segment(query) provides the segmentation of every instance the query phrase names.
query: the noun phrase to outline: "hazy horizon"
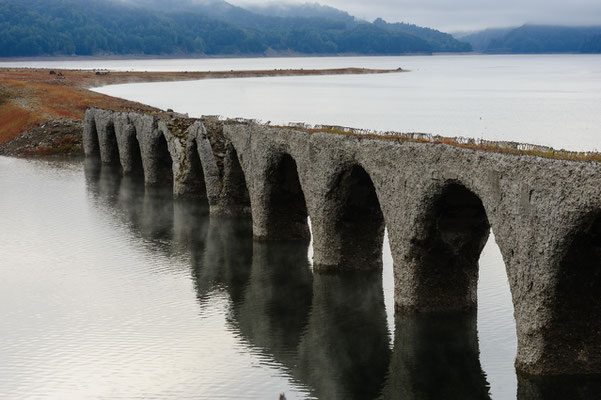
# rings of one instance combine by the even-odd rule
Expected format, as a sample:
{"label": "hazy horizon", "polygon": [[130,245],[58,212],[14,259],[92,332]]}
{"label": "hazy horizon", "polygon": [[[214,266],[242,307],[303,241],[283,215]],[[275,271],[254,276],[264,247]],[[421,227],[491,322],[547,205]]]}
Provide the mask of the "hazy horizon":
{"label": "hazy horizon", "polygon": [[514,27],[526,24],[578,26],[601,26],[601,2],[594,0],[577,0],[570,2],[554,0],[549,1],[539,0],[509,0],[502,2],[487,0],[457,0],[451,4],[443,0],[374,0],[368,3],[361,0],[323,0],[317,1],[281,0],[231,0],[230,3],[242,7],[252,5],[275,4],[293,4],[316,3],[336,8],[347,12],[357,18],[372,21],[379,17],[389,22],[403,22],[437,29],[448,32],[481,30],[491,28]]}

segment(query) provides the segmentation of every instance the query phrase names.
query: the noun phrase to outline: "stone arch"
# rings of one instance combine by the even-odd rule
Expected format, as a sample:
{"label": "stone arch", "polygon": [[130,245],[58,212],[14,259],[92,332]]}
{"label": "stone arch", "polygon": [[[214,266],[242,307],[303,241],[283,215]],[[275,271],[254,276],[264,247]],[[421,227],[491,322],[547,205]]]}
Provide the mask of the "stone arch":
{"label": "stone arch", "polygon": [[[383,213],[374,184],[370,176],[360,164],[354,163],[345,166],[334,176],[328,185],[328,190],[325,196],[324,210],[316,218],[311,219],[316,234],[314,260],[314,268],[321,271],[338,270],[351,270],[382,269],[382,256],[385,222]],[[327,246],[323,246],[319,242],[325,242]]]}
{"label": "stone arch", "polygon": [[201,199],[207,202],[207,190],[204,172],[199,150],[198,141],[195,137],[190,143],[186,150],[187,151],[188,169],[185,180],[186,196]]}
{"label": "stone arch", "polygon": [[141,147],[137,135],[137,130],[134,125],[130,125],[128,128],[126,158],[127,162],[124,166],[124,172],[126,175],[143,176],[144,174],[143,160],[141,151]]}
{"label": "stone arch", "polygon": [[234,216],[251,216],[251,204],[247,180],[236,148],[231,143],[227,143],[223,163],[223,183],[220,197],[219,214]]}
{"label": "stone arch", "polygon": [[577,374],[601,374],[601,354],[599,350],[601,345],[601,209],[583,216],[563,240],[563,253],[558,259],[555,281],[555,291],[552,302],[551,321],[544,334],[545,347],[539,367],[546,373],[547,368],[554,373]]}
{"label": "stone arch", "polygon": [[87,122],[86,136],[85,141],[85,150],[86,156],[90,157],[99,158],[100,156],[100,146],[97,126],[95,118],[92,113],[91,116]]}
{"label": "stone arch", "polygon": [[119,164],[120,162],[119,148],[118,144],[116,131],[115,126],[112,120],[106,124],[104,131],[103,139],[100,143],[101,154],[104,153],[103,157],[103,162],[109,164]]}
{"label": "stone arch", "polygon": [[297,164],[293,157],[287,153],[279,153],[267,169],[265,182],[266,188],[266,206],[265,204],[267,234],[260,239],[279,240],[303,240],[308,242],[311,236],[308,224],[308,212],[304,193],[300,181]]}
{"label": "stone arch", "polygon": [[490,224],[481,198],[459,182],[451,181],[445,183],[422,203],[426,211],[420,217],[421,230],[411,239],[405,265],[401,266],[400,278],[397,278],[397,309],[421,312],[476,311],[477,305],[477,289],[479,269],[479,257],[489,237]]}
{"label": "stone arch", "polygon": [[155,158],[156,176],[156,183],[159,185],[172,185],[173,181],[173,160],[169,148],[168,142],[165,134],[161,132],[154,144],[153,154]]}

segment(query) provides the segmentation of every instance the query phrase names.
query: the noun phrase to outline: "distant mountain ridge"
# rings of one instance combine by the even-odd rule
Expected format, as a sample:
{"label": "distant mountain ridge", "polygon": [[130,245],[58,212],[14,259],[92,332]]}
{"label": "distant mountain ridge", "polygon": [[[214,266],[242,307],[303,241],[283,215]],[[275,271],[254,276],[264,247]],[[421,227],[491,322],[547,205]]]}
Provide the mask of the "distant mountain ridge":
{"label": "distant mountain ridge", "polygon": [[601,53],[601,26],[593,27],[573,27],[567,26],[533,25],[528,24],[519,27],[511,28],[489,29],[471,34],[455,36],[459,39],[470,43],[475,51],[496,54],[530,54],[553,53]]}
{"label": "distant mountain ridge", "polygon": [[378,26],[391,32],[402,32],[408,34],[417,36],[427,41],[432,46],[433,52],[471,52],[472,48],[469,43],[460,41],[454,38],[452,35],[429,28],[421,27],[415,25],[403,23],[388,23],[382,19],[380,17],[374,21],[374,25]]}
{"label": "distant mountain ridge", "polygon": [[91,2],[83,0],[0,0],[0,58],[13,56],[141,54],[158,55],[254,55],[277,54],[402,54],[412,53],[427,54],[438,51],[465,51],[466,45],[440,32],[426,28],[402,29],[396,24],[388,24],[380,20],[376,23],[357,20],[343,11],[315,4],[285,7],[273,6],[254,11],[235,6],[223,0],[98,0]]}
{"label": "distant mountain ridge", "polygon": [[261,5],[250,5],[245,7],[246,9],[255,13],[268,16],[281,17],[323,18],[348,23],[353,23],[357,19],[346,12],[329,6],[320,5],[319,3],[303,3],[295,4],[271,2]]}

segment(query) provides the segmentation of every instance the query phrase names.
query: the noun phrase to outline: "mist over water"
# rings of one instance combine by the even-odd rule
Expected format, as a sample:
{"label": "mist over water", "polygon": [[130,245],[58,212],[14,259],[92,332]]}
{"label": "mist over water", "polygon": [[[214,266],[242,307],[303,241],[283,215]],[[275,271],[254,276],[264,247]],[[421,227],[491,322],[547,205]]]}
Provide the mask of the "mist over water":
{"label": "mist over water", "polygon": [[[384,272],[312,275],[308,245],[253,243],[251,220],[210,218],[205,203],[173,201],[170,188],[145,188],[140,178],[123,177],[120,170],[90,162],[44,162],[0,158],[0,214],[5,228],[0,236],[3,267],[0,288],[1,346],[0,395],[8,397],[47,396],[105,396],[191,398],[272,398],[285,391],[288,398],[395,398],[399,393],[436,395],[436,387],[454,387],[458,395],[473,393],[486,394],[490,384],[509,382],[500,399],[516,396],[511,354],[507,357],[498,349],[480,360],[478,338],[497,337],[505,324],[510,333],[512,321],[477,324],[476,318],[393,317],[392,261],[386,250]],[[481,311],[499,306],[497,282],[484,281],[480,284],[492,293],[481,292]],[[481,367],[489,365],[488,377]]]}

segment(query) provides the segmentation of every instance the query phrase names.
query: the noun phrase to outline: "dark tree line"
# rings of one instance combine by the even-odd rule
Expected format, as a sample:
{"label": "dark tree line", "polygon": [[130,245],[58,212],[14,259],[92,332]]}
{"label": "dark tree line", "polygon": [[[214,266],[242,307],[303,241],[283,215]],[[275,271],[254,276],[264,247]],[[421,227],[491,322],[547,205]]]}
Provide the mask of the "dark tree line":
{"label": "dark tree line", "polygon": [[274,17],[258,15],[235,7],[221,17],[200,10],[166,11],[103,0],[91,2],[78,0],[0,0],[0,56],[82,55],[129,54],[204,54],[208,55],[231,54],[247,55],[264,53],[269,49],[282,52],[294,52],[310,54],[326,54],[345,53],[378,54],[427,53],[435,51],[465,51],[469,46],[437,31],[407,25],[404,30],[398,24],[372,23],[315,17]]}
{"label": "dark tree line", "polygon": [[489,53],[521,53],[525,54],[548,53],[576,53],[580,52],[589,53],[597,53],[601,52],[599,47],[601,31],[601,27],[573,27],[525,25],[524,26],[511,30],[507,33],[497,38],[490,41],[485,51]]}

